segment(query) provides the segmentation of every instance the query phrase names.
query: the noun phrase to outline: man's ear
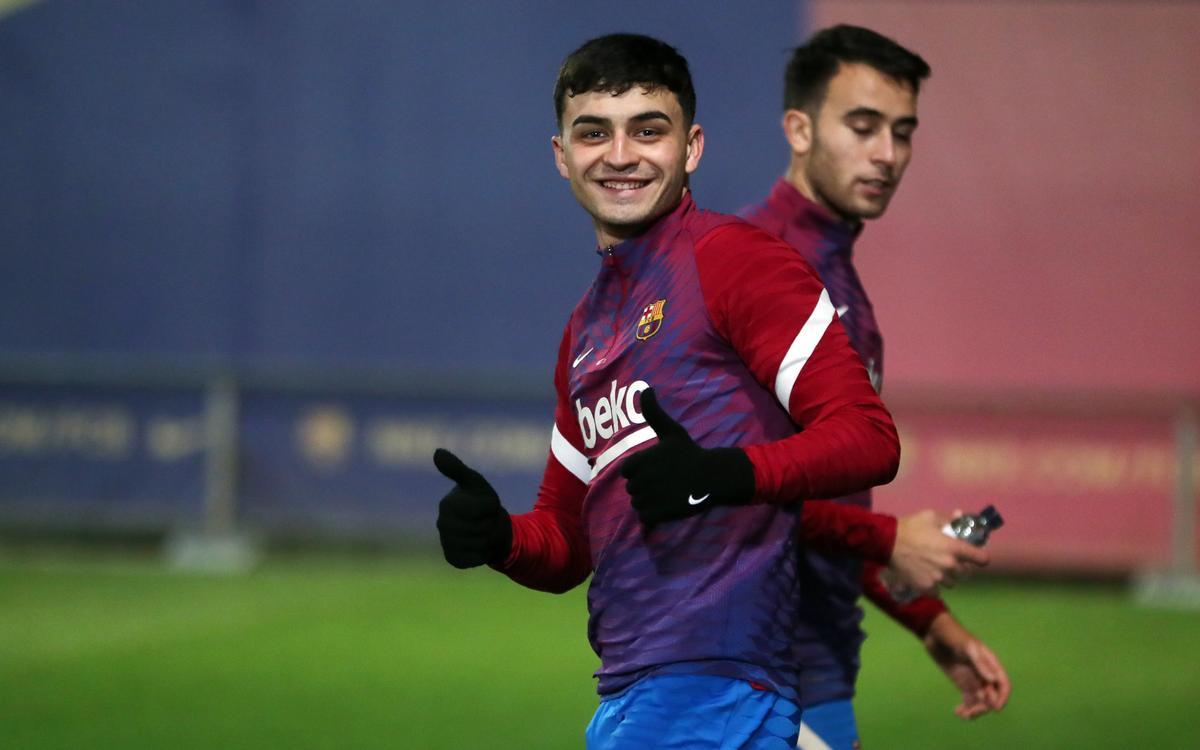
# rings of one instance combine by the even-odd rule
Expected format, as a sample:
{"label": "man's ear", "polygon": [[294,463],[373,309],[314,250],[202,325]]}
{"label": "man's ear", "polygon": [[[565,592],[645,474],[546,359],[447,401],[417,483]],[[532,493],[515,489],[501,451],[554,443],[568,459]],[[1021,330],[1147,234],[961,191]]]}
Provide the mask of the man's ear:
{"label": "man's ear", "polygon": [[693,173],[698,167],[703,152],[704,144],[704,132],[700,125],[694,123],[689,130],[687,141],[687,153],[685,163],[685,170],[687,174]]}
{"label": "man's ear", "polygon": [[570,176],[565,161],[565,153],[561,134],[557,134],[551,137],[552,146],[554,154],[556,168],[562,177],[569,180]]}
{"label": "man's ear", "polygon": [[802,156],[807,155],[811,149],[813,141],[813,122],[808,113],[798,109],[790,109],[784,112],[782,120],[782,129],[794,155]]}

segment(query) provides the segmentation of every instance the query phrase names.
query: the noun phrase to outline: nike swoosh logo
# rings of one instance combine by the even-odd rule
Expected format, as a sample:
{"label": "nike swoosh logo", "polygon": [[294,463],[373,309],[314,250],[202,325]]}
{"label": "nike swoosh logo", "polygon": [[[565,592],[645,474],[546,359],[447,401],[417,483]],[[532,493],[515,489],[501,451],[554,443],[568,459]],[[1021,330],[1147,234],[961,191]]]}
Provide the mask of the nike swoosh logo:
{"label": "nike swoosh logo", "polygon": [[709,493],[699,498],[696,498],[689,494],[687,500],[689,504],[694,506],[699,504],[703,502],[708,498],[709,498],[711,493]]}
{"label": "nike swoosh logo", "polygon": [[849,305],[844,305],[836,308],[836,311],[839,317],[844,317],[849,310]]}
{"label": "nike swoosh logo", "polygon": [[577,357],[574,361],[572,365],[572,369],[576,368],[594,349],[594,346],[583,353]]}

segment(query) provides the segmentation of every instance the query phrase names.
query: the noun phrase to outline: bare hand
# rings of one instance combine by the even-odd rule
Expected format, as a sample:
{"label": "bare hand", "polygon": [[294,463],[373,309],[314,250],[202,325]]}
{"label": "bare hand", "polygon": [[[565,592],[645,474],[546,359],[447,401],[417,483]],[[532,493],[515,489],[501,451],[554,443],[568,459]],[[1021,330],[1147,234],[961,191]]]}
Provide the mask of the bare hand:
{"label": "bare hand", "polygon": [[1011,692],[1011,683],[1000,661],[988,647],[965,628],[948,612],[942,612],[932,623],[923,641],[928,653],[961,693],[962,701],[953,712],[962,719],[973,719],[992,711],[999,711],[1005,706]]}
{"label": "bare hand", "polygon": [[987,565],[990,559],[986,551],[943,533],[942,529],[950,519],[929,509],[898,519],[896,538],[891,559],[888,567],[898,581],[922,593],[932,593],[940,586],[952,587],[958,579],[973,569]]}

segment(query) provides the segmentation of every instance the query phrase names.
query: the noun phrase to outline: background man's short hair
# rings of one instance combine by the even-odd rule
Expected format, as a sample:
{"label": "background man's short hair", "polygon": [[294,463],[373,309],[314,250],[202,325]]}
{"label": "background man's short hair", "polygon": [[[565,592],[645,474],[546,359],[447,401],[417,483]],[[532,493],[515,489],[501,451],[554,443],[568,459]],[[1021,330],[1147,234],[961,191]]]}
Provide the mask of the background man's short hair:
{"label": "background man's short hair", "polygon": [[930,75],[930,68],[924,59],[889,38],[869,29],[850,25],[838,25],[819,31],[803,45],[796,48],[786,69],[784,87],[784,109],[800,109],[813,113],[824,100],[830,80],[835,76],[841,64],[863,63],[898,82],[909,85],[915,94],[919,92],[920,83]]}
{"label": "background man's short hair", "polygon": [[554,91],[556,120],[560,128],[567,97],[590,92],[606,92],[618,96],[636,85],[644,86],[648,91],[664,87],[676,95],[681,105],[687,126],[694,122],[696,97],[687,61],[670,45],[651,37],[633,34],[612,34],[589,40],[566,58],[560,69]]}

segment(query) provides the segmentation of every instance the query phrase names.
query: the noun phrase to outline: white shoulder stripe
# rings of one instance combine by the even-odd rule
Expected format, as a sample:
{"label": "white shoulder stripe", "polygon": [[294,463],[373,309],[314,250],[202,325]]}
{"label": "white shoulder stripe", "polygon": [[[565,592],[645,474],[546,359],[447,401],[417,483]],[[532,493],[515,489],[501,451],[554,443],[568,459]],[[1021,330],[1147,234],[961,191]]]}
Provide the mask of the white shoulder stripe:
{"label": "white shoulder stripe", "polygon": [[823,289],[818,301],[809,317],[800,330],[781,362],[775,381],[775,394],[785,410],[789,409],[790,399],[795,383],[805,365],[833,319],[835,310],[830,300],[827,290]]}
{"label": "white shoulder stripe", "polygon": [[552,429],[551,444],[551,451],[556,460],[573,475],[586,485],[590,482],[591,472],[586,456],[575,448],[561,433],[556,423]]}
{"label": "white shoulder stripe", "polygon": [[658,436],[651,426],[645,426],[626,436],[603,451],[597,459],[591,471],[592,480],[608,465],[633,448]]}

